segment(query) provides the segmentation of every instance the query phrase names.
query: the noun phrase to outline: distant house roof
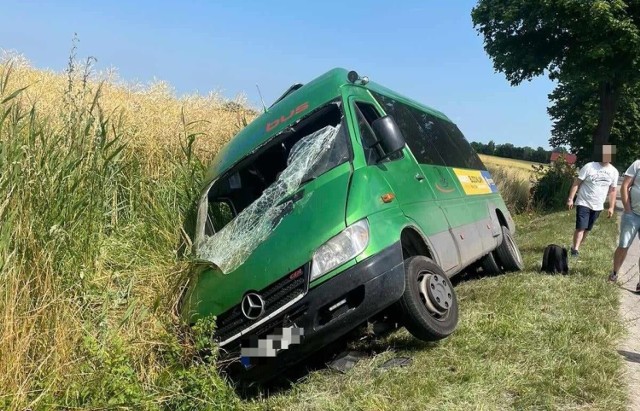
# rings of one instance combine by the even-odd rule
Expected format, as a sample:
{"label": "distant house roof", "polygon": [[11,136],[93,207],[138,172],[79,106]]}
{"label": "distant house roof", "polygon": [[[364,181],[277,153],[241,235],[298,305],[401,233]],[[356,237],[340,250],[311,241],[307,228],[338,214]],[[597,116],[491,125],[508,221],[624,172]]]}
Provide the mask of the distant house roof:
{"label": "distant house roof", "polygon": [[569,164],[575,164],[577,160],[577,156],[575,154],[552,152],[551,155],[550,161],[553,162],[557,161],[560,157],[561,156],[563,156],[565,161]]}

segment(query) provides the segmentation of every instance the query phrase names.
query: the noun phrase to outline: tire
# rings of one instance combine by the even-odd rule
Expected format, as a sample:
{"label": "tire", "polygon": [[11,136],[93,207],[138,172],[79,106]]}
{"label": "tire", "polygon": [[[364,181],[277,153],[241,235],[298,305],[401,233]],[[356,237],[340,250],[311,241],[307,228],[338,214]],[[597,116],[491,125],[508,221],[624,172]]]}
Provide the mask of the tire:
{"label": "tire", "polygon": [[520,271],[523,269],[524,265],[520,252],[508,228],[502,225],[503,242],[495,249],[498,264],[507,272],[514,271]]}
{"label": "tire", "polygon": [[480,265],[482,268],[484,274],[489,276],[494,275],[498,275],[502,273],[502,269],[496,260],[494,256],[494,252],[490,252],[482,258]]}
{"label": "tire", "polygon": [[404,261],[405,275],[405,291],[398,303],[403,315],[403,324],[414,337],[424,341],[435,341],[440,340],[450,335],[456,329],[458,321],[458,304],[456,295],[450,280],[439,266],[429,258],[422,256],[413,256]]}

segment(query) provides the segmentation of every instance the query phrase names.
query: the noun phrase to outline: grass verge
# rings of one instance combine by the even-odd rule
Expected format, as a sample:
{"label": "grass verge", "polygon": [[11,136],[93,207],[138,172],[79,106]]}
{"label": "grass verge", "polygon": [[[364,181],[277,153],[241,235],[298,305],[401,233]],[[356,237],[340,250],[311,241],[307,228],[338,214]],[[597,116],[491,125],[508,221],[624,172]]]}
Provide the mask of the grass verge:
{"label": "grass verge", "polygon": [[[524,272],[486,278],[467,279],[455,287],[460,301],[461,319],[458,330],[449,338],[437,344],[420,343],[402,329],[370,347],[375,353],[343,375],[324,370],[314,372],[290,391],[262,400],[242,404],[248,409],[323,410],[378,410],[559,409],[620,410],[625,408],[625,389],[617,383],[621,379],[622,362],[615,350],[615,343],[624,330],[618,317],[618,292],[605,279],[615,242],[617,227],[614,219],[600,218],[593,233],[582,249],[580,261],[570,261],[570,276],[554,276],[538,273],[543,248],[549,243],[568,244],[572,235],[573,213],[564,211],[544,216],[519,216],[517,238],[527,266]],[[384,361],[397,356],[407,356],[414,360],[409,367],[385,370],[379,367]]]}

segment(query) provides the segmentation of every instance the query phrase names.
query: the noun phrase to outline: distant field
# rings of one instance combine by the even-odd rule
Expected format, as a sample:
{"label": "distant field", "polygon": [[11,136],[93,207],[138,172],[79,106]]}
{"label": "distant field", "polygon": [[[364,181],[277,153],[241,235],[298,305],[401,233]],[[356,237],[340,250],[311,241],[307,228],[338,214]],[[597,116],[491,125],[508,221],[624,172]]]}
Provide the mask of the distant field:
{"label": "distant field", "polygon": [[493,156],[481,154],[479,156],[483,162],[487,165],[492,165],[504,167],[512,167],[516,168],[525,169],[531,171],[533,165],[541,165],[541,163],[532,162],[521,160],[512,159]]}

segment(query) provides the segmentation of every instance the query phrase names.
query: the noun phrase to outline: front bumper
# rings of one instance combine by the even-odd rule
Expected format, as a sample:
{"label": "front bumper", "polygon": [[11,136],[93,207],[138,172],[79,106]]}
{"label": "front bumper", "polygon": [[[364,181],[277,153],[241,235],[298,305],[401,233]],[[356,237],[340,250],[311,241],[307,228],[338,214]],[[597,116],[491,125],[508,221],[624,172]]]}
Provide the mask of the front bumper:
{"label": "front bumper", "polygon": [[[263,381],[271,378],[288,367],[300,361],[309,355],[346,334],[373,316],[391,305],[401,297],[404,291],[404,269],[401,246],[399,242],[348,269],[322,284],[313,288],[299,301],[252,333],[228,344],[221,349],[221,359],[230,364],[234,374],[240,374],[241,378],[253,381]],[[250,340],[262,339],[282,328],[291,326],[303,329],[303,336],[300,343],[291,345],[286,349],[277,352],[276,357],[253,357],[240,359],[240,345]]]}

